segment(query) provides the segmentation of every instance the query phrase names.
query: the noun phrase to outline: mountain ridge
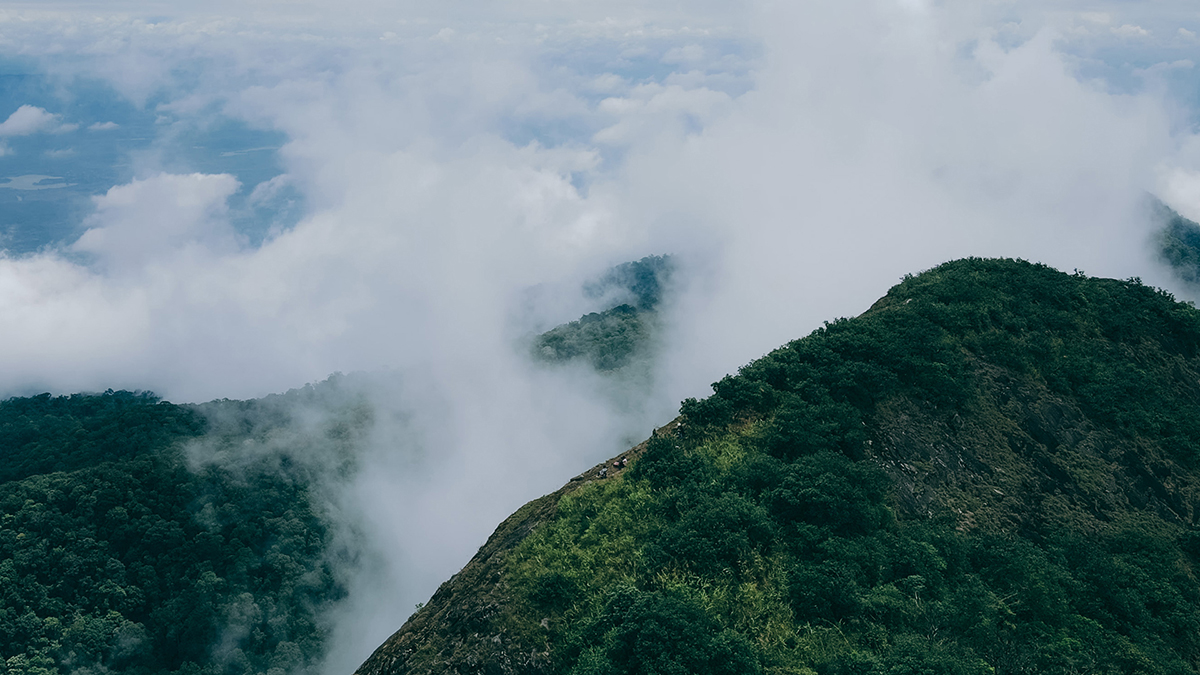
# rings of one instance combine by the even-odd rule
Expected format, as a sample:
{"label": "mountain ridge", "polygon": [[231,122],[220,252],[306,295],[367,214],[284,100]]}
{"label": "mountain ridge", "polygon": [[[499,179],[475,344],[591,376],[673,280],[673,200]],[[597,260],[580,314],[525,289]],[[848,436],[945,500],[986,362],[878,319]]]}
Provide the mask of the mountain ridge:
{"label": "mountain ridge", "polygon": [[[1025,261],[966,259],[907,277],[860,317],[835,321],[716,382],[712,397],[683,401],[680,419],[638,446],[629,470],[606,480],[580,480],[529,504],[505,521],[477,556],[358,670],[359,675],[418,673],[646,673],[719,672],[724,662],[741,664],[736,672],[804,673],[1197,672],[1200,655],[1200,535],[1195,518],[1200,501],[1200,427],[1200,312],[1135,279],[1120,281],[1069,275]],[[450,608],[483,593],[487,610],[457,616]]]}

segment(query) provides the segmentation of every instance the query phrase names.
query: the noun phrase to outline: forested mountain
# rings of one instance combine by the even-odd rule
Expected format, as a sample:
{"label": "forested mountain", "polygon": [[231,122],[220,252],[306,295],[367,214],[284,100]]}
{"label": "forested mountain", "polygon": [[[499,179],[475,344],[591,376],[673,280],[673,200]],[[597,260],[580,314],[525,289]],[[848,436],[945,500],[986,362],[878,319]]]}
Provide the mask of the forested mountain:
{"label": "forested mountain", "polygon": [[708,399],[683,401],[680,417],[618,460],[592,469],[505,520],[473,559],[360,668],[359,675],[435,673],[708,674],[1196,673],[1200,667],[1200,311],[1142,283],[1071,275],[1022,261],[968,259],[907,277],[862,316],[830,323],[721,379]]}
{"label": "forested mountain", "polygon": [[[117,672],[135,674],[225,675],[298,673],[324,654],[325,629],[319,619],[321,609],[344,593],[330,567],[326,526],[309,495],[309,486],[263,454],[233,470],[214,464],[189,466],[184,444],[214,431],[204,408],[176,406],[144,393],[110,392],[100,395],[18,398],[0,402],[0,653],[10,675],[56,675]],[[230,412],[218,438],[249,439],[253,425],[235,433],[232,422],[242,419]],[[208,407],[231,408],[237,402],[216,402]]]}

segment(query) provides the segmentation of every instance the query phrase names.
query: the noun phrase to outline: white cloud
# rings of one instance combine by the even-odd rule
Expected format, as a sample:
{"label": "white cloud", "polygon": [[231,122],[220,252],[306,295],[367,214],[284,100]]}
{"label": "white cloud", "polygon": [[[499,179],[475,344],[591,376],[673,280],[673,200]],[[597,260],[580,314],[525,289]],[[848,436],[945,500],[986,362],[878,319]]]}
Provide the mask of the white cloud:
{"label": "white cloud", "polygon": [[929,4],[928,0],[896,0],[899,6],[907,10],[914,12],[923,12],[929,10]]}
{"label": "white cloud", "polygon": [[225,219],[227,198],[239,187],[233,176],[196,174],[186,175],[162,174],[110,189],[105,195],[94,198],[95,212],[83,222],[87,229],[71,248],[77,252],[91,254],[108,274],[123,275],[140,271],[148,264],[173,265],[173,257],[183,252],[196,253],[191,249],[200,248],[206,253],[236,251],[234,232]]}
{"label": "white cloud", "polygon": [[249,203],[257,205],[266,203],[278,197],[282,191],[293,184],[292,178],[287,174],[281,174],[255,186],[248,199]]}
{"label": "white cloud", "polygon": [[113,130],[119,128],[119,126],[116,122],[109,121],[105,122],[98,122],[91,124],[86,128],[90,131],[100,131]]}
{"label": "white cloud", "polygon": [[1200,167],[1194,168],[1187,168],[1186,167],[1162,167],[1159,174],[1155,192],[1167,203],[1183,216],[1195,221],[1200,221]]}
{"label": "white cloud", "polygon": [[682,63],[696,63],[704,60],[704,50],[702,46],[697,44],[689,44],[672,48],[663,56],[662,61],[665,63],[677,64]]}
{"label": "white cloud", "polygon": [[728,95],[701,87],[691,88],[675,85],[648,84],[635,87],[626,97],[613,97],[602,100],[597,107],[597,111],[614,122],[595,134],[592,139],[599,144],[625,146],[648,142],[664,133],[695,133],[730,110],[732,102]]}
{"label": "white cloud", "polygon": [[40,132],[61,133],[75,130],[78,125],[62,123],[59,115],[52,114],[41,108],[29,105],[22,105],[0,124],[0,137],[24,136]]}
{"label": "white cloud", "polygon": [[614,73],[604,73],[594,77],[588,85],[588,89],[592,92],[606,94],[612,94],[625,91],[629,86],[629,82],[624,78]]}
{"label": "white cloud", "polygon": [[1136,69],[1132,72],[1140,76],[1158,76],[1175,71],[1192,70],[1195,66],[1195,62],[1189,59],[1181,59],[1176,61],[1155,63],[1144,69]]}
{"label": "white cloud", "polygon": [[1124,24],[1110,30],[1113,34],[1123,38],[1146,38],[1150,36],[1150,31],[1140,26],[1129,24]]}
{"label": "white cloud", "polygon": [[1187,40],[1195,40],[1197,36],[1195,32],[1182,27],[1179,27],[1177,33],[1179,36]]}

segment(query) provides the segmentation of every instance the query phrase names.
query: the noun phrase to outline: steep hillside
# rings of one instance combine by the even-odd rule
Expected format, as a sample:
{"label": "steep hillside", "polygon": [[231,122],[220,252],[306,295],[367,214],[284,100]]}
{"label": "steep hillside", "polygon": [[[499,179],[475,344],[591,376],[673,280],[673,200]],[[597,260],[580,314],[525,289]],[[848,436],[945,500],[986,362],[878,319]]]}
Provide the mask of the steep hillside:
{"label": "steep hillside", "polygon": [[709,399],[683,401],[680,418],[633,451],[628,468],[596,467],[508,518],[473,559],[360,668],[359,675],[423,673],[1193,673],[1200,671],[1200,528],[1200,311],[1138,281],[1087,278],[1020,261],[971,259],[952,262],[901,282],[860,318],[835,321],[718,381]]}

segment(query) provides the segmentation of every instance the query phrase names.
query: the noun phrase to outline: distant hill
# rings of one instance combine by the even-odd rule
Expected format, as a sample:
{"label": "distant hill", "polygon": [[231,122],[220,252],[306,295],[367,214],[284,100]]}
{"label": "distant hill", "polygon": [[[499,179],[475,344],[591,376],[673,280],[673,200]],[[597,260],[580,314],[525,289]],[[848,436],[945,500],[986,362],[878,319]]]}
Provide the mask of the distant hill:
{"label": "distant hill", "polygon": [[1146,200],[1152,219],[1159,226],[1154,236],[1159,260],[1168,265],[1179,279],[1193,286],[1200,285],[1200,224],[1184,217],[1155,197],[1148,195]]}
{"label": "distant hill", "polygon": [[586,284],[583,289],[585,296],[598,301],[607,301],[611,306],[601,311],[588,313],[576,321],[558,326],[536,337],[532,346],[532,354],[538,360],[549,363],[562,363],[579,360],[602,372],[616,371],[637,360],[648,357],[658,327],[657,312],[676,265],[672,257],[664,255],[647,257],[612,268],[599,278]]}
{"label": "distant hill", "polygon": [[729,673],[811,674],[1200,673],[1200,311],[1138,281],[1091,278],[1021,261],[969,259],[951,262],[902,281],[859,318],[836,320],[721,379],[708,399],[683,401],[680,417],[618,460],[591,469],[506,519],[473,559],[359,668],[358,675],[502,673],[622,674]]}

